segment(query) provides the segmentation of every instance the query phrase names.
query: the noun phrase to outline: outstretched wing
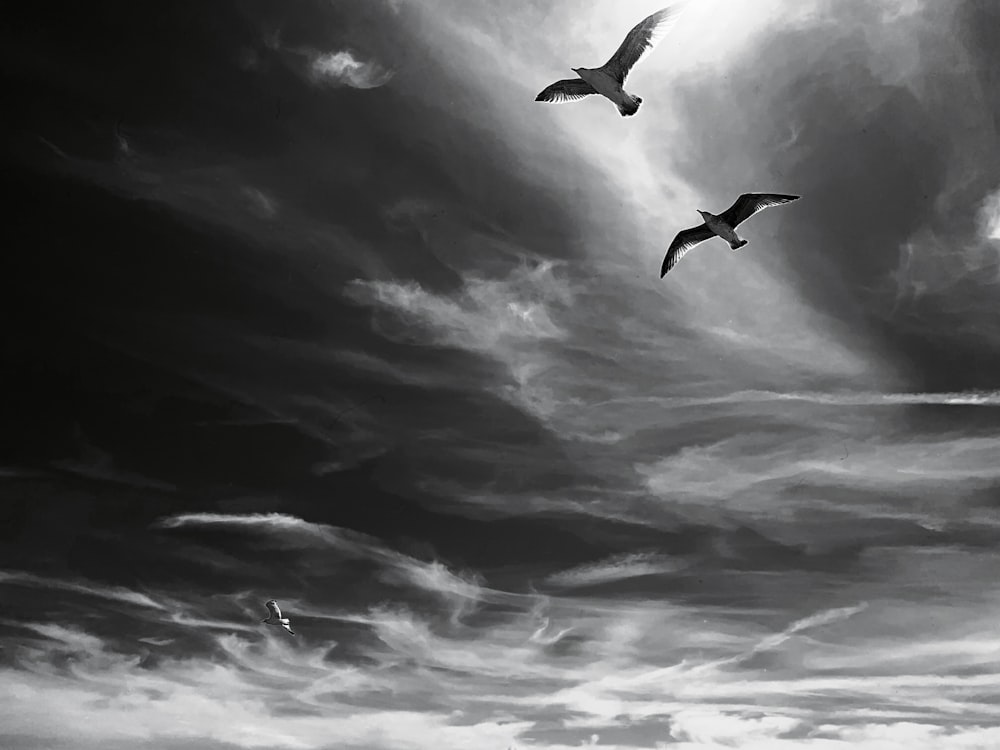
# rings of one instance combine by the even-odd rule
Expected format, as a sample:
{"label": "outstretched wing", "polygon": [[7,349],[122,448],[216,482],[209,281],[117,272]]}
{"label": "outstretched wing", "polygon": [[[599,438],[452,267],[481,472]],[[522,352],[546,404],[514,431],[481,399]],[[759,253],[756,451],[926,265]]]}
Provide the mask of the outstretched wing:
{"label": "outstretched wing", "polygon": [[580,78],[575,79],[566,79],[555,82],[544,89],[537,95],[535,101],[550,102],[564,102],[579,99],[589,95],[598,93],[590,84]]}
{"label": "outstretched wing", "polygon": [[602,67],[603,71],[622,84],[633,67],[642,59],[659,43],[679,17],[680,11],[675,7],[666,7],[652,14],[632,28],[614,54]]}
{"label": "outstretched wing", "polygon": [[280,620],[281,616],[281,612],[275,600],[269,600],[265,605],[269,611],[275,618]]}
{"label": "outstretched wing", "polygon": [[285,622],[281,623],[282,627],[291,635],[295,635],[294,631],[291,628],[288,622]]}
{"label": "outstretched wing", "polygon": [[663,278],[692,247],[716,235],[704,223],[699,226],[683,230],[676,235],[665,255],[661,268],[661,278]]}
{"label": "outstretched wing", "polygon": [[763,209],[791,202],[797,199],[801,196],[778,194],[756,193],[746,193],[738,197],[732,206],[720,215],[721,219],[731,227],[735,227]]}

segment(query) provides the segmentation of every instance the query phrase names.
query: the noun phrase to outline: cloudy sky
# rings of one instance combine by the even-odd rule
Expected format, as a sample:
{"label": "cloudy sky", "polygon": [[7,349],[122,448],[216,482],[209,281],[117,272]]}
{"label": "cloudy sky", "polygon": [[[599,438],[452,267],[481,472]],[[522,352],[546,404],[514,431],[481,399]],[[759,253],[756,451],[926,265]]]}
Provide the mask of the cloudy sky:
{"label": "cloudy sky", "polygon": [[[1000,546],[1000,305],[1000,5],[984,0],[696,0],[627,83],[645,102],[632,119],[601,98],[557,105],[532,101],[544,85],[605,60],[629,28],[663,0],[463,0],[181,1],[154,5],[106,1],[62,10],[24,3],[7,10],[3,30],[5,237],[0,272],[4,324],[0,499],[0,746],[14,750],[100,750],[641,748],[781,750],[968,750],[1000,747]],[[672,235],[748,190],[802,194],[800,202],[759,214],[740,229],[751,244],[734,254],[719,240],[697,247],[662,281],[658,268]],[[292,619],[295,638],[259,623],[272,596]]]}

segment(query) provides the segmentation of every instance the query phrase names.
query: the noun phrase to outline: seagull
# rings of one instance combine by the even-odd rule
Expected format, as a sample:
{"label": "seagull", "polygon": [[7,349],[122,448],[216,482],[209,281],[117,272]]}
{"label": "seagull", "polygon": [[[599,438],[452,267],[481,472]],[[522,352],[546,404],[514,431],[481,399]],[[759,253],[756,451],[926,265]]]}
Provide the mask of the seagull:
{"label": "seagull", "polygon": [[615,104],[623,117],[634,115],[642,102],[641,98],[625,91],[623,87],[627,76],[632,68],[651,51],[664,36],[680,15],[675,6],[661,9],[649,16],[632,28],[613,56],[600,68],[572,68],[579,78],[560,80],[548,86],[536,96],[536,101],[549,102],[560,102],[576,100],[592,94],[603,95]]}
{"label": "seagull", "polygon": [[739,238],[735,230],[737,226],[761,210],[796,200],[801,196],[792,195],[761,193],[744,193],[722,214],[715,215],[705,211],[697,210],[704,220],[701,225],[680,231],[675,237],[665,255],[661,269],[661,279],[694,246],[715,236],[720,237],[729,242],[731,249],[735,251],[748,244],[748,240]]}
{"label": "seagull", "polygon": [[260,622],[271,624],[280,624],[291,636],[296,634],[291,630],[289,618],[282,618],[280,607],[274,599],[267,601],[265,605],[270,613],[268,617]]}

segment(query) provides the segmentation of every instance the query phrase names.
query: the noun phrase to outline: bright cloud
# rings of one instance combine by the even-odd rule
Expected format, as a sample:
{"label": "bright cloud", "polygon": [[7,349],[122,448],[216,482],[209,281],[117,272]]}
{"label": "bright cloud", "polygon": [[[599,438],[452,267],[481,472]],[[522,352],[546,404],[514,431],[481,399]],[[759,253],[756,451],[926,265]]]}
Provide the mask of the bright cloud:
{"label": "bright cloud", "polygon": [[312,60],[310,67],[311,74],[317,82],[339,85],[346,85],[354,88],[365,89],[377,88],[389,82],[395,73],[383,67],[377,63],[369,61],[362,61],[355,58],[352,52],[344,50],[342,51],[317,54]]}

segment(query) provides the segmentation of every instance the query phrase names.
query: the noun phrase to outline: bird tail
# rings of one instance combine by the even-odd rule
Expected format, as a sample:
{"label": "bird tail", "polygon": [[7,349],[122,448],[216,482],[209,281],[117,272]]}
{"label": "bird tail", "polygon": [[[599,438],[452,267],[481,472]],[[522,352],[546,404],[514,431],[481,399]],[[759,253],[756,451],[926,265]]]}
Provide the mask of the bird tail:
{"label": "bird tail", "polygon": [[642,102],[642,98],[637,96],[626,94],[625,100],[620,104],[618,104],[618,109],[622,117],[634,115],[638,110]]}
{"label": "bird tail", "polygon": [[731,250],[736,251],[748,244],[748,240],[744,239],[741,239],[736,242],[730,242]]}

